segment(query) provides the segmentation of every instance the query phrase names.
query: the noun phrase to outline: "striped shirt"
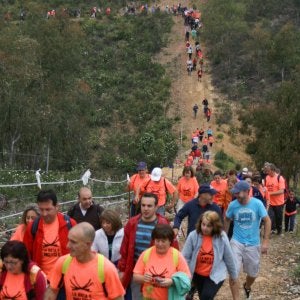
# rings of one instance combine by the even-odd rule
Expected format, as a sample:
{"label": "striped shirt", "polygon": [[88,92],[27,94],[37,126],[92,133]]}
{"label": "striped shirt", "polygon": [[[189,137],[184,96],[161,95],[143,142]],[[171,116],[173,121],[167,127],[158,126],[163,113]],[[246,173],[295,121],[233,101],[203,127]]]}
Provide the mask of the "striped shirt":
{"label": "striped shirt", "polygon": [[154,228],[157,223],[157,220],[153,221],[154,222],[147,223],[143,221],[140,219],[137,227],[135,243],[135,248],[134,257],[135,263],[143,251],[150,247],[151,241],[151,235]]}

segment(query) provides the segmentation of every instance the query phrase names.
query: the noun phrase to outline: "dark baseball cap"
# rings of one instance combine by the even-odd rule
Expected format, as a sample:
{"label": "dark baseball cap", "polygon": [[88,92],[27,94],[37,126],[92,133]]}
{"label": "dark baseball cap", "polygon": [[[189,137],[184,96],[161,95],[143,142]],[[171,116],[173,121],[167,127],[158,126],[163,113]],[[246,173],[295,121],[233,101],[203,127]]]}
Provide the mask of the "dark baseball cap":
{"label": "dark baseball cap", "polygon": [[246,191],[250,190],[250,186],[248,182],[244,180],[240,180],[242,181],[237,182],[234,187],[231,191],[232,194],[234,194],[238,193],[242,191]]}
{"label": "dark baseball cap", "polygon": [[199,195],[204,193],[208,193],[212,195],[214,195],[218,192],[216,190],[212,188],[209,184],[204,184],[202,185],[201,185],[198,191],[199,193]]}
{"label": "dark baseball cap", "polygon": [[144,170],[148,169],[147,168],[147,164],[144,162],[139,162],[137,165],[137,171]]}

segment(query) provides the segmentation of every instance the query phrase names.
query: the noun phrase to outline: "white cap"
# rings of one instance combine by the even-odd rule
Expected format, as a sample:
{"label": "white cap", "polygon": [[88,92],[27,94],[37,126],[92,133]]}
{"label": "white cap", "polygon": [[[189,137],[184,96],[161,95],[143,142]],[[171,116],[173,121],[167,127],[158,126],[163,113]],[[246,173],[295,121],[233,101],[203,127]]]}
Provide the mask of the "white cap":
{"label": "white cap", "polygon": [[159,181],[161,177],[162,173],[162,169],[157,167],[153,169],[151,173],[150,177],[152,181]]}
{"label": "white cap", "polygon": [[246,167],[242,169],[242,174],[247,175],[248,173],[248,167],[247,169]]}

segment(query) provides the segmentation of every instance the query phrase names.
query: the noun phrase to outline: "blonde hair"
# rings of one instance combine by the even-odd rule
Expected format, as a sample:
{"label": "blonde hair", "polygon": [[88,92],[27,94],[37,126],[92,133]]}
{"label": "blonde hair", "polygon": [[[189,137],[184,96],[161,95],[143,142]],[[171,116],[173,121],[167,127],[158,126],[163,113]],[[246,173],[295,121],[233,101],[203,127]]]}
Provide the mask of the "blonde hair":
{"label": "blonde hair", "polygon": [[201,215],[196,225],[196,230],[198,234],[203,234],[201,229],[201,225],[203,221],[203,219],[206,219],[212,226],[213,227],[212,232],[212,236],[220,236],[223,229],[223,225],[220,217],[219,214],[213,211],[207,211]]}

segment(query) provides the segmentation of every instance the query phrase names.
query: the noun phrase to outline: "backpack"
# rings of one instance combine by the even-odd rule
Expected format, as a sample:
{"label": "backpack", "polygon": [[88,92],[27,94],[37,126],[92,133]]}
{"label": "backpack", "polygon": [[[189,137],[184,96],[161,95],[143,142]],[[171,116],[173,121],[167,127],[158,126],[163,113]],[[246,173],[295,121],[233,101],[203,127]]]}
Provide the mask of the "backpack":
{"label": "backpack", "polygon": [[[103,255],[98,253],[97,255],[98,259],[97,265],[98,275],[99,280],[102,285],[105,296],[106,297],[108,297],[107,288],[106,290],[105,281],[104,263],[104,259],[105,260]],[[73,257],[69,254],[65,259],[62,266],[62,276],[60,280],[60,285],[59,283],[60,289],[59,294],[63,295],[64,294],[65,296],[65,291],[64,284],[63,279],[64,281],[64,277],[68,270],[72,261]]]}
{"label": "backpack", "polygon": [[[173,263],[176,269],[178,267],[179,261],[179,251],[176,249],[172,247]],[[152,247],[151,247],[146,250],[145,251],[143,258],[143,262],[145,266],[148,262],[152,251],[154,247],[153,245]]]}
{"label": "backpack", "polygon": [[[31,233],[34,240],[37,231],[40,219],[40,216],[38,216],[33,222],[31,230]],[[64,214],[64,219],[66,223],[66,224],[69,231],[72,227],[72,225],[71,220],[69,216]]]}
{"label": "backpack", "polygon": [[[166,194],[168,194],[168,191],[166,183],[166,179],[164,177],[164,185]],[[144,188],[146,191],[146,189],[149,184],[151,180],[150,178],[149,180],[145,186]]]}

